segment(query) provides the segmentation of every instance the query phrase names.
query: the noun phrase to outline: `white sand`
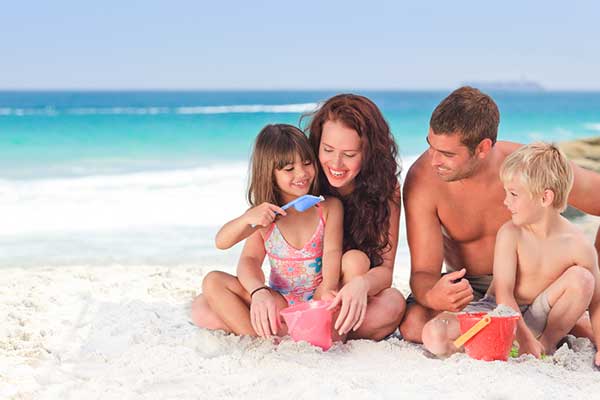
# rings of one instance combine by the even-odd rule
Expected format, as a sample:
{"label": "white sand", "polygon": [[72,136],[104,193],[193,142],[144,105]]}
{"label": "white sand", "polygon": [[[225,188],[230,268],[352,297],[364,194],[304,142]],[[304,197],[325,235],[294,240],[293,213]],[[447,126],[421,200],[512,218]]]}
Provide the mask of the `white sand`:
{"label": "white sand", "polygon": [[593,399],[600,393],[600,373],[592,368],[593,349],[588,339],[577,339],[573,351],[563,346],[554,356],[542,361],[527,356],[504,363],[475,361],[460,353],[444,361],[428,358],[420,347],[394,338],[383,342],[355,341],[336,345],[327,353],[306,344],[285,340],[277,346],[267,340],[243,338],[199,329],[188,323],[189,302],[198,291],[201,277],[213,267],[108,267],[20,268],[2,269],[0,280],[0,316],[3,323],[0,328],[0,399],[7,399],[293,399],[336,398],[369,399],[389,398],[442,399],[516,399],[526,395],[528,399]]}

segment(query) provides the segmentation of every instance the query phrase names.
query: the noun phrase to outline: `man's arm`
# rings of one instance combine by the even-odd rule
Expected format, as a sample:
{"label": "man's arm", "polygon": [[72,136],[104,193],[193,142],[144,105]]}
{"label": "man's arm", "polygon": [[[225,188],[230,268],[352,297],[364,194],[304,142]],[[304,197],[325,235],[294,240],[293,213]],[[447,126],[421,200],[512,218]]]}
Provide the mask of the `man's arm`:
{"label": "man's arm", "polygon": [[410,284],[413,294],[419,303],[434,310],[459,311],[472,300],[473,296],[471,287],[466,279],[460,279],[464,276],[465,270],[457,271],[440,278],[444,254],[442,226],[438,217],[435,202],[436,194],[431,186],[419,176],[418,166],[414,165],[409,171],[404,186],[404,203],[406,214],[407,237],[411,256],[411,271]]}
{"label": "man's arm", "polygon": [[595,359],[595,364],[600,367],[600,271],[598,265],[598,258],[595,249],[586,241],[585,241],[581,250],[576,264],[586,268],[593,274],[595,280],[594,291],[589,307],[590,318],[591,322],[594,339],[594,343],[596,347],[597,351]]}
{"label": "man's arm", "polygon": [[[517,252],[518,228],[509,221],[502,226],[497,234],[494,255],[493,273],[494,281],[494,287],[497,304],[503,304],[509,306],[517,313],[521,315],[518,304],[516,301],[514,294],[517,271]],[[530,353],[539,358],[543,350],[543,347],[528,328],[522,317],[518,320],[516,338],[519,343],[519,349],[520,353]]]}
{"label": "man's arm", "polygon": [[600,215],[600,186],[600,174],[580,167],[571,162],[571,165],[573,169],[574,177],[573,186],[568,199],[568,204],[586,213],[594,215]]}

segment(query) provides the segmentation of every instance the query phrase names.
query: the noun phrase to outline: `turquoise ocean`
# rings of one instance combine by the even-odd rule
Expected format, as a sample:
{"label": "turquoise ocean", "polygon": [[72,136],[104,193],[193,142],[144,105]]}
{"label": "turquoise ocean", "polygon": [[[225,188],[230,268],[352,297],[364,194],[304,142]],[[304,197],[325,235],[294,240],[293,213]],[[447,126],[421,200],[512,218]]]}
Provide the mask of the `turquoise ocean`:
{"label": "turquoise ocean", "polygon": [[[84,265],[233,265],[239,251],[219,252],[212,247],[214,234],[220,225],[244,211],[248,159],[254,137],[266,123],[298,124],[301,116],[314,110],[320,102],[339,92],[329,91],[103,91],[0,92],[0,267],[30,267]],[[535,140],[560,141],[600,135],[600,92],[490,92],[502,112],[498,139],[525,143]],[[382,110],[398,142],[404,171],[425,148],[430,113],[449,92],[364,91],[359,93],[371,98]],[[399,256],[403,264],[407,259],[406,242],[402,235]]]}

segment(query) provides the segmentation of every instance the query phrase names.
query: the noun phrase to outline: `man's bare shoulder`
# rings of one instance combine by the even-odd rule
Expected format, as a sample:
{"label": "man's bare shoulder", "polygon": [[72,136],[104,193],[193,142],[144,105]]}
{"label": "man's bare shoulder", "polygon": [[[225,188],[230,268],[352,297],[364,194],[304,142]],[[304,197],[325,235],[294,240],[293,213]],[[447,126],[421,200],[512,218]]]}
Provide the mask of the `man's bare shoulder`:
{"label": "man's bare shoulder", "polygon": [[428,153],[424,152],[411,166],[408,171],[403,186],[403,190],[404,196],[410,195],[411,192],[425,190],[430,191],[432,186],[440,186],[440,180],[436,175],[430,164]]}
{"label": "man's bare shoulder", "polygon": [[524,145],[519,143],[514,142],[504,141],[498,141],[495,145],[495,147],[497,151],[501,156],[502,160],[512,153]]}

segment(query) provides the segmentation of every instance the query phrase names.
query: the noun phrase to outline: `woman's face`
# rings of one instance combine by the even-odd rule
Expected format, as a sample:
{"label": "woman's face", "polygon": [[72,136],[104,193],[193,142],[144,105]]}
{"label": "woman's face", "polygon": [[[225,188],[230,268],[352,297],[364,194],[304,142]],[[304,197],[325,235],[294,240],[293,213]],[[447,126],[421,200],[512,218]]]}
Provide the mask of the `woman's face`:
{"label": "woman's face", "polygon": [[342,122],[327,120],[323,126],[318,156],[322,168],[329,183],[338,190],[340,194],[346,195],[352,192],[354,188],[355,178],[359,173],[361,169],[363,155],[361,138],[355,130],[347,127]]}

